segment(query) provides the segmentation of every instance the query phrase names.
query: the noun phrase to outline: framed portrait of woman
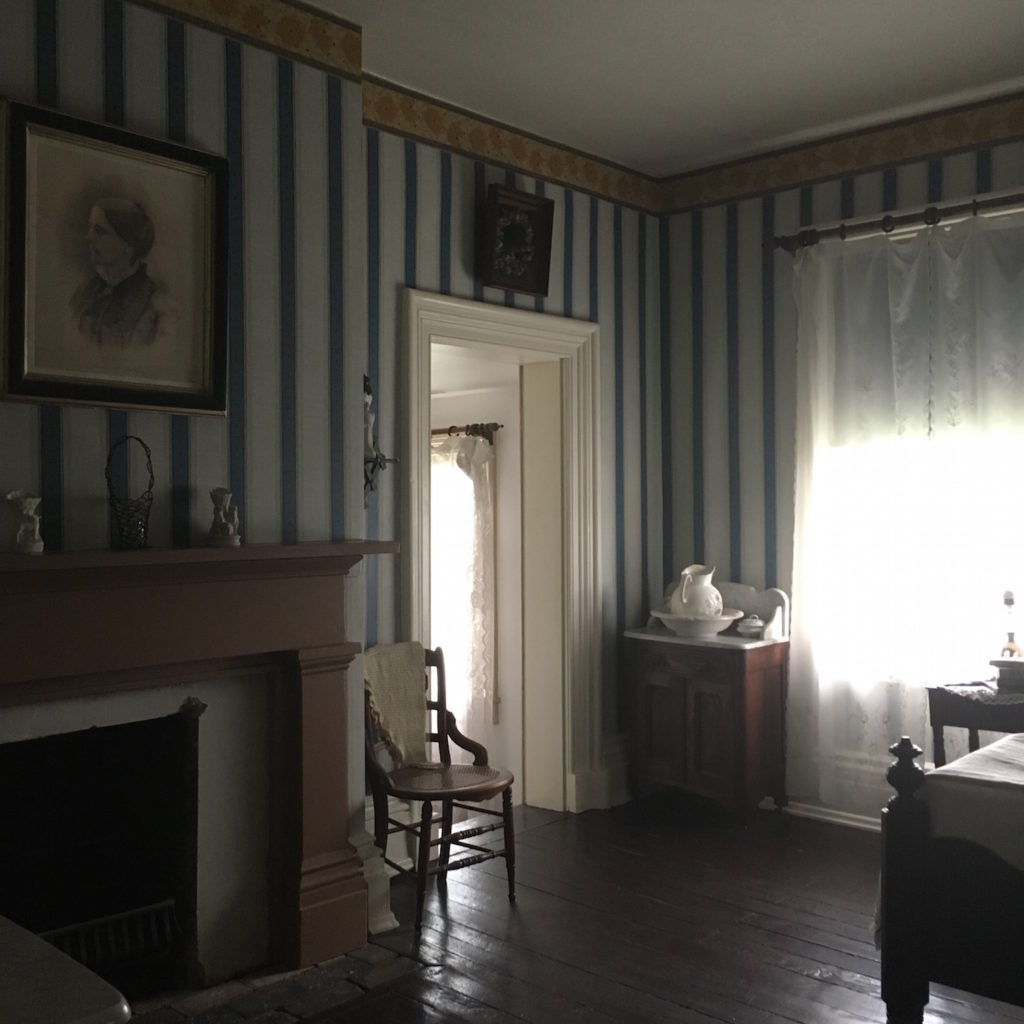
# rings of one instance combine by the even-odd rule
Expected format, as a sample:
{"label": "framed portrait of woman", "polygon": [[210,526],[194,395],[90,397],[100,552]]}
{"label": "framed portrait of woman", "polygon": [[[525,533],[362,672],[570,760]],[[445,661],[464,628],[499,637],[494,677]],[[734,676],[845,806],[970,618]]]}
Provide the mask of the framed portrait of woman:
{"label": "framed portrait of woman", "polygon": [[223,157],[40,108],[2,100],[4,226],[4,327],[3,394],[8,398],[129,407],[155,407],[175,411],[223,413],[226,407],[227,162]]}

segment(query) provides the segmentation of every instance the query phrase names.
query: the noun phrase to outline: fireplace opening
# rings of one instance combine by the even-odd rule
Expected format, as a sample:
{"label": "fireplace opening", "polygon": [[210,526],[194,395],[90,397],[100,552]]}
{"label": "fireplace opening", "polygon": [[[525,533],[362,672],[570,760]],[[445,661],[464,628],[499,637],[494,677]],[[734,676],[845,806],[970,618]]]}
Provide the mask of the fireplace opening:
{"label": "fireplace opening", "polygon": [[198,788],[198,716],[204,705],[189,700],[178,713],[164,717],[0,744],[0,913],[57,945],[133,998],[202,983],[197,956],[196,901]]}

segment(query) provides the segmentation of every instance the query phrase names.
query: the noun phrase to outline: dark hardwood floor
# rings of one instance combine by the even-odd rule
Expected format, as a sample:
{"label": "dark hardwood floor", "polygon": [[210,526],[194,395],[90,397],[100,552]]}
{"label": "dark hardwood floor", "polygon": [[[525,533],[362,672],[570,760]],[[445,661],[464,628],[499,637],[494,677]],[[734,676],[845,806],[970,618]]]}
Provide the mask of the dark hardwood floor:
{"label": "dark hardwood floor", "polygon": [[[686,1024],[859,1024],[886,1020],[879,992],[879,960],[871,938],[879,856],[879,835],[763,811],[748,825],[737,824],[712,807],[673,793],[660,793],[624,807],[570,816],[526,808],[517,809],[517,903],[508,904],[503,861],[496,860],[451,875],[445,892],[430,891],[421,935],[411,929],[415,895],[404,879],[393,884],[393,908],[403,925],[347,957],[307,971],[244,988],[225,988],[215,1006],[200,998],[151,1009],[137,1017],[139,1024],[233,1024],[245,1020],[266,1024],[428,1024],[445,1021],[485,1024],[592,1022],[599,1024],[666,1022]],[[934,986],[926,1019],[937,1024],[1024,1023],[1024,1010]]]}

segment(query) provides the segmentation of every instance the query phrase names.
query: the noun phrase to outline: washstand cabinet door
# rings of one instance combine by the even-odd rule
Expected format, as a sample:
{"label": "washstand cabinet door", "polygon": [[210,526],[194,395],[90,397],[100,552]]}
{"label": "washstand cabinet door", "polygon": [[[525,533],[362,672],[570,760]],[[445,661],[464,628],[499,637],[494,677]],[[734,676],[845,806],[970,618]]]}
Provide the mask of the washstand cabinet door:
{"label": "washstand cabinet door", "polygon": [[695,676],[688,680],[686,692],[687,751],[686,786],[689,791],[718,799],[731,800],[735,795],[737,776],[737,690],[714,665],[708,664]]}
{"label": "washstand cabinet door", "polygon": [[684,786],[686,769],[685,756],[685,689],[676,669],[659,654],[651,650],[638,650],[635,678],[635,721],[634,725],[636,772],[640,782]]}

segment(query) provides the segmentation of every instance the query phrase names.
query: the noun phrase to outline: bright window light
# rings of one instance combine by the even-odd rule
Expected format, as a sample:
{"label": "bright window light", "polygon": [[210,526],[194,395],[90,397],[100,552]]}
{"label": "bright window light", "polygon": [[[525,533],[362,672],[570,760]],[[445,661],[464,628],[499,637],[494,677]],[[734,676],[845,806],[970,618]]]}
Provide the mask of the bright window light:
{"label": "bright window light", "polygon": [[989,678],[995,673],[988,660],[997,657],[1013,623],[1003,603],[1004,591],[1013,590],[1024,610],[1024,435],[974,435],[956,439],[889,440],[864,445],[820,450],[815,457],[813,531],[808,556],[807,616],[820,678],[862,689],[887,680],[923,686]]}
{"label": "bright window light", "polygon": [[430,563],[431,611],[431,645],[443,648],[445,662],[448,706],[462,727],[466,725],[466,712],[471,696],[470,687],[473,631],[471,597],[474,574],[474,493],[472,479],[451,460],[433,460],[431,468],[431,559]]}

